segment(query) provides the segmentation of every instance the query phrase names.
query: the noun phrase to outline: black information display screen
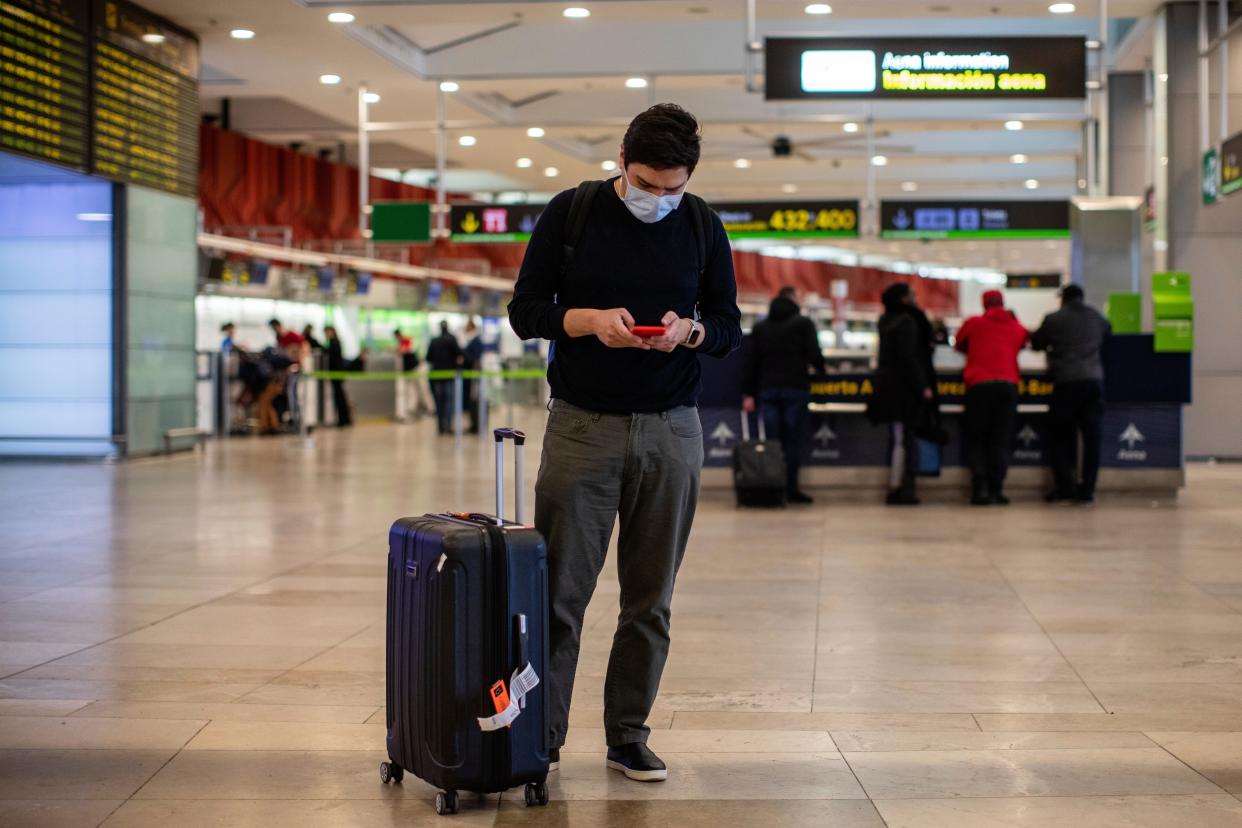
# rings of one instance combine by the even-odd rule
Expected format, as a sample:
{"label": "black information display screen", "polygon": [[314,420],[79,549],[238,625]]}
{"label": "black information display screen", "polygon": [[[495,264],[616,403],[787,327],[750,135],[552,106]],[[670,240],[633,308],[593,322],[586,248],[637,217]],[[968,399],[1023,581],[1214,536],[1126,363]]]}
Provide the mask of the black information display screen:
{"label": "black information display screen", "polygon": [[93,58],[94,77],[93,172],[110,178],[188,196],[196,195],[198,173],[198,43],[192,34],[132,4],[118,0],[95,0]]}
{"label": "black information display screen", "polygon": [[0,150],[15,152],[85,171],[88,163],[89,104],[88,89],[89,60],[87,40],[87,0],[0,0]]}
{"label": "black information display screen", "polygon": [[767,38],[765,45],[765,98],[774,100],[838,98],[851,99],[910,99],[1085,98],[1086,42],[1084,37],[949,37],[849,38],[820,37],[816,38]]}
{"label": "black information display screen", "polygon": [[1223,142],[1220,153],[1221,180],[1220,185],[1220,195],[1227,195],[1242,189],[1242,133],[1238,133]]}
{"label": "black information display screen", "polygon": [[1070,236],[1070,218],[1069,201],[1060,200],[988,201],[890,201],[881,201],[880,216],[881,237],[892,239],[989,239],[1053,238]]}
{"label": "black information display screen", "polygon": [[450,220],[451,240],[466,242],[524,242],[529,240],[535,226],[546,205],[539,204],[483,205],[455,205],[450,207]]}
{"label": "black information display screen", "polygon": [[711,206],[718,214],[730,238],[788,238],[855,237],[859,235],[858,222],[859,204],[857,200],[840,201],[775,202],[713,202]]}
{"label": "black information display screen", "polygon": [[1062,273],[1015,274],[1006,274],[1006,287],[1010,289],[1053,289],[1060,288],[1062,281]]}

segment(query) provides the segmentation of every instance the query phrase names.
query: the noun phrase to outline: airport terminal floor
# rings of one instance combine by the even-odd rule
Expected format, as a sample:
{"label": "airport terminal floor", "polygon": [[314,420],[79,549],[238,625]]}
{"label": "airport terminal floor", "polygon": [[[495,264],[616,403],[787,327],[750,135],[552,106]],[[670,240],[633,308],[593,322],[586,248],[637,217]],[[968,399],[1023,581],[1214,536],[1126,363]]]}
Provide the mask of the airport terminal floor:
{"label": "airport terminal floor", "polygon": [[429,788],[408,774],[401,785],[381,785],[376,769],[384,753],[384,620],[386,534],[393,517],[465,504],[487,509],[493,465],[490,443],[470,438],[459,452],[426,421],[317,433],[309,446],[296,437],[212,442],[204,452],[118,464],[0,464],[0,766],[0,824],[30,826],[398,826],[427,825],[720,826],[1242,825],[1242,508],[1242,465],[1193,465],[1177,502],[1103,498],[1093,509],[1028,502],[980,510],[948,502],[899,511],[858,501],[770,511],[737,510],[725,492],[705,492],[673,605],[673,648],[652,719],[651,745],[671,766],[667,782],[640,785],[604,768],[601,714],[602,678],[616,610],[616,586],[608,569],[588,617],[570,734],[546,809],[526,809],[520,793],[465,800],[457,817],[436,817]]}

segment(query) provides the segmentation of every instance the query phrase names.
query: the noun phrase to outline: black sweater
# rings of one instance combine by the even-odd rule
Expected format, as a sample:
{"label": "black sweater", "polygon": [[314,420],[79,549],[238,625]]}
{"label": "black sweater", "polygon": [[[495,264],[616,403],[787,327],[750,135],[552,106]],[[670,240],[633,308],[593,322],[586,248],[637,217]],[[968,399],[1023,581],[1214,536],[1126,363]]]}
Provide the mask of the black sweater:
{"label": "black sweater", "polygon": [[[611,184],[597,194],[568,273],[560,277],[563,241],[573,190],[562,192],[549,203],[534,229],[508,309],[511,324],[519,337],[553,339],[548,375],[553,397],[590,410],[611,413],[657,412],[684,405],[696,405],[701,389],[698,352],[720,358],[737,348],[742,337],[731,251],[723,226],[713,213],[707,261],[700,286],[699,248],[687,202],[658,223],[645,224],[632,216]],[[657,325],[670,309],[686,319],[693,316],[697,296],[705,338],[697,349],[679,347],[670,353],[629,348],[609,349],[594,336],[567,337],[563,318],[569,309],[626,307],[639,325]]]}
{"label": "black sweater", "polygon": [[811,319],[800,314],[799,306],[791,299],[777,297],[771,303],[768,316],[754,326],[744,381],[744,392],[753,396],[763,389],[807,389],[809,381],[808,370],[814,370],[821,374],[826,372],[825,360],[819,345],[815,324]]}

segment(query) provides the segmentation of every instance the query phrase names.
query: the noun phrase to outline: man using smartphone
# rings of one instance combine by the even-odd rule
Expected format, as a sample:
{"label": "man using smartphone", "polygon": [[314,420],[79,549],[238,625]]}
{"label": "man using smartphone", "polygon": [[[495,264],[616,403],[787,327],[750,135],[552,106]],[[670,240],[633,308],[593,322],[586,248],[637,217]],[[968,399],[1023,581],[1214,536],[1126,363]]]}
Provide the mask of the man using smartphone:
{"label": "man using smartphone", "polygon": [[547,375],[553,396],[536,488],[535,523],[548,542],[550,591],[549,736],[555,770],[566,734],[584,614],[605,560],[614,525],[619,522],[618,563],[621,609],[604,683],[604,719],[608,766],[640,782],[666,779],[666,765],[647,748],[647,718],[656,696],[669,646],[671,597],[697,505],[703,445],[697,402],[701,387],[698,354],[723,357],[741,344],[740,317],[730,247],[721,222],[694,196],[684,192],[700,156],[700,128],[692,115],[674,104],[659,104],[635,117],[622,139],[618,176],[606,183],[587,182],[552,199],[534,229],[508,311],[518,336],[553,340]]}

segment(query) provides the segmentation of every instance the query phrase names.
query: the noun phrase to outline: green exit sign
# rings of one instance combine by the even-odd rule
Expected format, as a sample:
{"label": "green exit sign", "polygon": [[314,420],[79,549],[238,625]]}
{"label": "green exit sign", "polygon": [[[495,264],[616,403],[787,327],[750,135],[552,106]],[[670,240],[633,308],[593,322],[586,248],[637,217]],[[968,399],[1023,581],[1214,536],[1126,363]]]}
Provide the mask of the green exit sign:
{"label": "green exit sign", "polygon": [[372,204],[371,221],[372,240],[381,242],[427,243],[431,241],[431,204],[426,202],[395,202],[379,202]]}

